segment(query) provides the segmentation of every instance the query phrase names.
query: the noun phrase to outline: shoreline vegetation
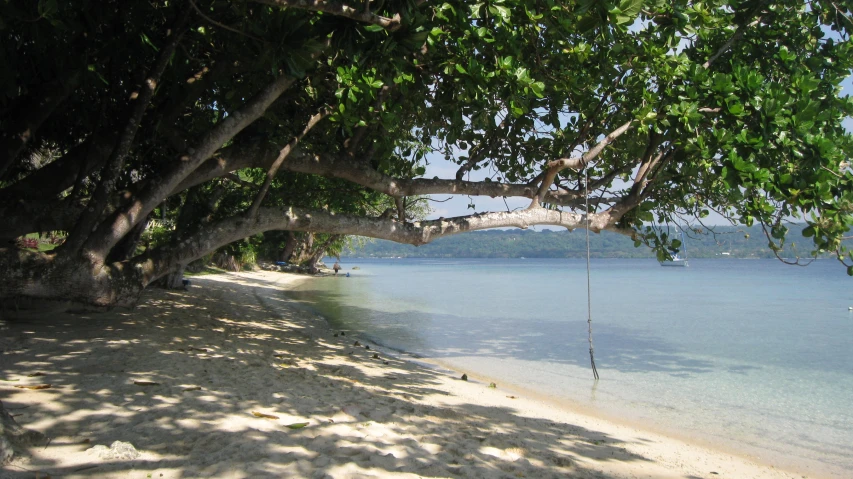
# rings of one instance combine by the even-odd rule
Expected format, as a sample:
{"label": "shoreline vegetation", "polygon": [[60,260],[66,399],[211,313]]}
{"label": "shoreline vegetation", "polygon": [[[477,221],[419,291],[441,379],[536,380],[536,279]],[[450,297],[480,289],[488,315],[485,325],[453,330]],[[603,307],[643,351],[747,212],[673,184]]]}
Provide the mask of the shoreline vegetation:
{"label": "shoreline vegetation", "polygon": [[[524,393],[489,387],[481,377],[462,382],[458,373],[430,367],[357,344],[358,339],[332,330],[323,319],[281,293],[313,278],[273,272],[196,275],[189,291],[149,289],[135,310],[100,313],[65,313],[24,321],[0,320],[0,399],[21,426],[49,436],[48,446],[21,451],[0,473],[3,478],[62,477],[68,478],[193,477],[394,477],[679,478],[714,477],[776,479],[798,477],[820,478],[821,471],[788,472],[745,458],[561,408]],[[26,386],[50,385],[36,390]]]}
{"label": "shoreline vegetation", "polygon": [[[584,231],[548,230],[541,231],[512,229],[479,231],[437,239],[431,243],[419,247],[382,240],[369,240],[357,243],[345,250],[342,255],[347,257],[362,258],[580,258],[587,256]],[[713,233],[704,229],[702,233],[691,231],[684,233],[688,258],[774,258],[773,251],[768,248],[768,240],[759,226],[747,227],[716,226]],[[606,231],[591,236],[591,257],[596,258],[655,258],[655,252],[642,244],[638,248],[630,237]],[[787,258],[810,258],[813,247],[809,239],[802,236],[804,224],[788,225],[790,231],[787,246],[780,251],[780,256]],[[820,255],[819,258],[831,258],[831,255]],[[853,241],[848,240],[844,243],[853,246]],[[677,234],[675,229],[670,229],[670,234]]]}

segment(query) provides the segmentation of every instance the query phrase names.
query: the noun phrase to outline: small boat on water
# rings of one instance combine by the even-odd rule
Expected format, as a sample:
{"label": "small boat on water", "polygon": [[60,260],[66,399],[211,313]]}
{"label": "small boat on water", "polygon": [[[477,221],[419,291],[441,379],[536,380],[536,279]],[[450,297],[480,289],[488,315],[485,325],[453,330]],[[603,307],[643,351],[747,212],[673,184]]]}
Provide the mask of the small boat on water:
{"label": "small boat on water", "polygon": [[681,256],[679,252],[674,251],[672,255],[672,259],[667,261],[659,261],[660,265],[666,267],[687,267],[689,266],[687,258],[686,245],[684,238],[683,231],[681,231],[681,246],[685,256]]}
{"label": "small boat on water", "polygon": [[660,261],[661,266],[668,267],[685,267],[689,266],[687,258],[680,257],[679,254],[676,253],[671,260],[667,261]]}

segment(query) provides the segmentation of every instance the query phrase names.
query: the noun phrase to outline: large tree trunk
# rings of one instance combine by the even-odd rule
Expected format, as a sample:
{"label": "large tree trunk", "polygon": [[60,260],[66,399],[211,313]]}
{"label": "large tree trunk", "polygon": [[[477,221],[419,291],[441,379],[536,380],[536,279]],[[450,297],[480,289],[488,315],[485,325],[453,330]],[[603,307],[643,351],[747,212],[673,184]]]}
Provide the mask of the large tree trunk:
{"label": "large tree trunk", "polygon": [[341,238],[342,235],[332,235],[324,242],[317,246],[306,263],[311,273],[316,274],[319,270],[317,265],[333,242]]}
{"label": "large tree trunk", "polygon": [[7,464],[17,452],[19,453],[29,447],[35,446],[44,443],[46,439],[44,435],[34,431],[30,431],[20,427],[0,402],[0,466]]}
{"label": "large tree trunk", "polygon": [[166,276],[164,286],[168,289],[186,289],[186,286],[184,284],[184,273],[186,269],[187,264],[180,264],[174,271],[170,273]]}
{"label": "large tree trunk", "polygon": [[304,235],[298,244],[298,251],[295,258],[291,262],[292,264],[301,265],[306,265],[309,260],[310,260],[314,242],[314,233],[310,232]]}
{"label": "large tree trunk", "polygon": [[297,246],[297,239],[295,235],[291,230],[287,232],[285,247],[281,254],[280,261],[289,262],[292,257]]}

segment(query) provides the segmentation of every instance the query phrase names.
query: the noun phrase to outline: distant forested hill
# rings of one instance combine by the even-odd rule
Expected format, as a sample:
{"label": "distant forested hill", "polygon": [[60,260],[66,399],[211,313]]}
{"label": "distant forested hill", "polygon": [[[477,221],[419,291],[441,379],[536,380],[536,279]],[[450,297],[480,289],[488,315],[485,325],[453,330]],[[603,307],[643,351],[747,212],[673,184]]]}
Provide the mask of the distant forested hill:
{"label": "distant forested hill", "polygon": [[[573,231],[536,231],[515,229],[479,231],[442,238],[423,246],[418,247],[381,240],[368,240],[364,245],[344,251],[343,256],[358,257],[440,257],[467,258],[573,258],[586,257],[585,232],[580,229]],[[695,258],[728,257],[747,258],[772,258],[773,254],[768,247],[768,241],[759,227],[714,227],[715,235],[709,232],[704,234],[684,233],[688,257]],[[591,256],[601,258],[654,258],[653,254],[646,246],[634,247],[632,239],[615,233],[591,234]],[[802,236],[803,225],[791,225],[787,240],[794,243],[795,252],[788,246],[782,256],[787,257],[808,257],[812,242]]]}

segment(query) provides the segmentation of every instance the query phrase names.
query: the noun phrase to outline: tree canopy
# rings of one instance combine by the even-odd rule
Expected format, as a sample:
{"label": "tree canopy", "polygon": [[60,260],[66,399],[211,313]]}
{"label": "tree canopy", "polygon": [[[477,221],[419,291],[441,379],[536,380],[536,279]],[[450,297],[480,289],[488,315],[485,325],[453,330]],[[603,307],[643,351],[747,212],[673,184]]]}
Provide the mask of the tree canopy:
{"label": "tree canopy", "polygon": [[[853,15],[849,2],[829,1],[495,0],[479,2],[400,0],[345,2],[316,0],[36,1],[8,0],[0,8],[0,88],[0,237],[10,240],[32,232],[63,232],[66,240],[55,251],[38,253],[8,246],[0,253],[2,296],[68,300],[105,305],[133,303],[143,287],[188,262],[236,240],[271,230],[369,236],[418,245],[442,236],[479,229],[543,224],[619,232],[664,253],[678,240],[648,223],[698,221],[713,212],[747,225],[760,224],[772,251],[783,248],[790,218],[806,220],[816,253],[833,251],[853,275],[853,256],[841,243],[853,223],[853,173],[849,161],[853,141],[841,123],[853,114],[853,100],[841,94],[841,83],[851,76]],[[529,198],[529,208],[420,221],[406,213],[413,199],[433,194]],[[141,233],[156,213],[201,204],[205,212],[176,225],[173,240],[147,250],[137,247]],[[459,166],[452,178],[424,178],[426,162],[443,159]]]}

